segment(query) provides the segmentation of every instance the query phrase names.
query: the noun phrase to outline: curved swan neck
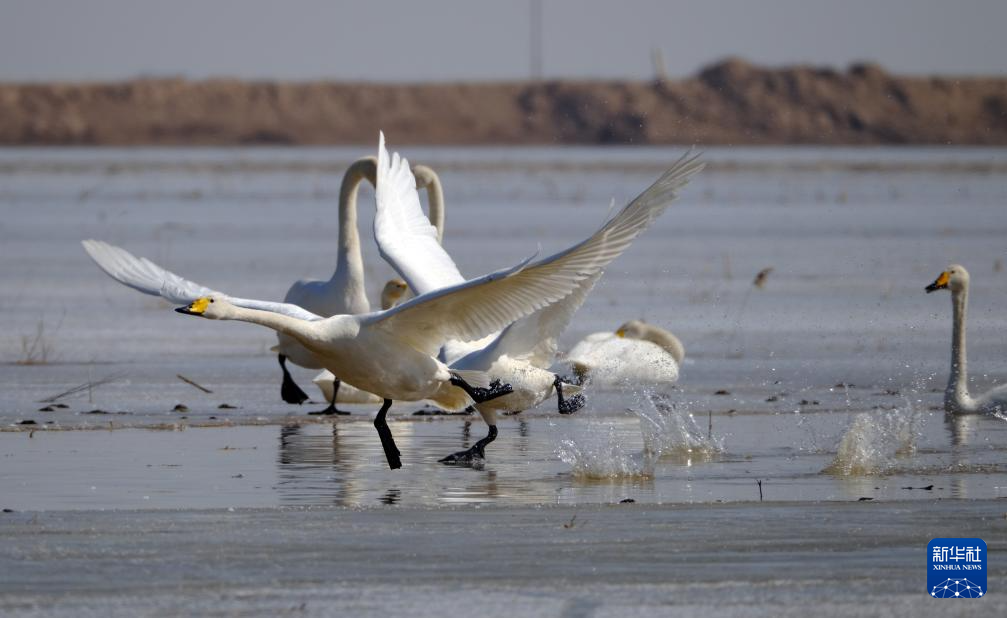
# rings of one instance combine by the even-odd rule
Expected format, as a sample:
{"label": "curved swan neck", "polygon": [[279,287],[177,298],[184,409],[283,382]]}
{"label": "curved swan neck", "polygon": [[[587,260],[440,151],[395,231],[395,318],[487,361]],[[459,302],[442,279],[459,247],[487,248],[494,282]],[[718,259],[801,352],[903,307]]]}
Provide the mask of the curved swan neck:
{"label": "curved swan neck", "polygon": [[429,167],[422,165],[415,165],[413,170],[418,186],[427,190],[429,212],[428,216],[432,224],[437,230],[438,242],[442,244],[445,222],[444,198],[442,185],[437,174]]}
{"label": "curved swan neck", "polygon": [[357,219],[357,197],[360,183],[367,179],[373,185],[376,181],[377,160],[373,157],[364,157],[354,162],[345,172],[340,190],[339,205],[339,235],[338,258],[334,279],[352,280],[360,282],[361,292],[363,292],[363,279],[364,275]]}
{"label": "curved swan neck", "polygon": [[679,339],[669,332],[648,325],[644,330],[643,339],[659,346],[671,355],[680,366],[685,354],[684,346]]}
{"label": "curved swan neck", "polygon": [[948,385],[945,394],[945,404],[951,403],[957,410],[966,411],[975,405],[968,392],[966,352],[966,321],[968,294],[968,289],[966,285],[959,290],[952,290],[953,321],[951,366]]}

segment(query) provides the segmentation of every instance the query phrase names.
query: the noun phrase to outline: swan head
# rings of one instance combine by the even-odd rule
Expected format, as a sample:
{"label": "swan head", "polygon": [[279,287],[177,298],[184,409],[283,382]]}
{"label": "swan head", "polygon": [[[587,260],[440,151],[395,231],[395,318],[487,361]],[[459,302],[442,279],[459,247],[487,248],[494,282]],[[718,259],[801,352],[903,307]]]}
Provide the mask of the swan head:
{"label": "swan head", "polygon": [[641,320],[630,320],[618,328],[615,333],[619,338],[644,339],[648,325]]}
{"label": "swan head", "polygon": [[936,280],[925,288],[927,293],[942,289],[949,289],[954,293],[960,292],[968,286],[969,278],[969,273],[963,266],[956,264],[951,264],[947,269],[940,274]]}
{"label": "swan head", "polygon": [[195,300],[187,306],[176,308],[176,312],[190,315],[194,315],[210,319],[221,319],[225,318],[227,314],[227,309],[231,306],[225,300],[211,296],[206,296]]}
{"label": "swan head", "polygon": [[381,307],[383,311],[394,307],[402,301],[405,296],[408,289],[406,282],[401,279],[396,278],[388,281],[385,285],[381,293]]}

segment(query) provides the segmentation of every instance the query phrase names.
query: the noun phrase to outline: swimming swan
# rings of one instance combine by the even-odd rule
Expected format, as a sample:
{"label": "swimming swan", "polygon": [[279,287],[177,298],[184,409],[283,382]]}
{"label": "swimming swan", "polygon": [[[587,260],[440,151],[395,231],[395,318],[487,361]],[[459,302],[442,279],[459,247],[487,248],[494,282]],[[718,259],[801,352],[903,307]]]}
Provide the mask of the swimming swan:
{"label": "swimming swan", "polygon": [[[682,181],[682,170],[677,168],[662,175],[651,188],[612,218],[589,238],[557,254],[531,264],[531,258],[506,269],[417,296],[391,309],[362,315],[339,315],[323,319],[288,303],[262,303],[254,309],[237,306],[225,296],[203,296],[176,311],[206,318],[253,322],[292,336],[325,362],[326,368],[352,385],[385,398],[374,422],[391,469],[401,467],[400,455],[385,419],[394,399],[406,401],[428,400],[445,409],[456,410],[513,392],[509,385],[490,386],[486,373],[449,368],[435,356],[446,340],[475,341],[568,296],[586,279],[596,274],[615,258],[666,209]],[[429,251],[429,245],[438,245],[436,231],[419,211],[395,206],[398,200],[419,200],[414,183],[404,182],[401,177],[410,174],[407,160],[396,155],[389,157],[380,136],[376,194],[377,210],[375,228],[390,233],[397,229],[403,243],[394,243],[394,250],[404,252],[391,261],[412,290],[423,288],[422,279],[437,271],[452,274],[458,270],[444,252]],[[408,255],[417,256],[411,260],[397,259]],[[381,253],[387,254],[390,248],[387,242]]]}
{"label": "swimming swan", "polygon": [[[479,371],[512,387],[512,393],[474,405],[489,427],[489,434],[470,449],[448,456],[441,462],[450,463],[484,457],[484,448],[497,436],[496,411],[517,411],[532,408],[556,393],[560,413],[572,413],[584,404],[579,387],[562,381],[560,377],[548,370],[555,360],[558,339],[601,275],[599,270],[582,280],[567,297],[511,324],[489,341],[471,342],[449,341],[442,350],[441,359],[453,370]],[[432,241],[424,224],[420,203],[408,178],[391,175],[382,187],[382,196],[395,195],[396,199],[380,199],[373,230],[381,255],[409,284],[416,293],[423,294],[465,282],[454,262],[441,245]],[[666,207],[691,177],[703,168],[696,157],[683,156],[654,186],[636,198],[628,208],[654,202]]]}
{"label": "swimming swan", "polygon": [[984,414],[1001,416],[1007,413],[1007,385],[1002,385],[974,398],[969,395],[966,362],[966,315],[970,277],[966,269],[960,265],[952,264],[931,284],[925,288],[927,293],[942,289],[949,289],[951,293],[953,312],[953,328],[951,352],[951,366],[948,384],[944,396],[945,412],[953,414]]}
{"label": "swimming swan", "polygon": [[589,335],[576,344],[565,357],[582,381],[589,379],[593,382],[612,385],[629,383],[674,384],[678,381],[680,367],[685,355],[684,347],[678,338],[669,331],[640,320],[632,320],[622,325],[614,332],[600,332]]}
{"label": "swimming swan", "polygon": [[[364,274],[357,218],[357,197],[360,184],[366,179],[373,185],[375,181],[377,160],[371,155],[357,160],[346,170],[340,189],[339,204],[339,229],[336,270],[330,280],[299,280],[292,285],[286,294],[283,302],[299,306],[315,314],[325,317],[333,315],[367,313],[371,308],[365,293]],[[277,333],[279,343],[276,349],[283,376],[281,395],[285,402],[301,404],[309,397],[293,380],[285,365],[287,359],[304,368],[320,369],[324,364],[294,339],[282,333]],[[413,172],[417,184],[428,189],[429,217],[436,229],[440,241],[444,226],[443,191],[438,177],[429,167],[417,165]],[[327,397],[329,404],[325,409],[311,414],[349,414],[336,408],[337,397],[345,403],[373,403],[377,398],[348,389],[340,398],[340,383],[337,378],[333,383],[331,396]]]}

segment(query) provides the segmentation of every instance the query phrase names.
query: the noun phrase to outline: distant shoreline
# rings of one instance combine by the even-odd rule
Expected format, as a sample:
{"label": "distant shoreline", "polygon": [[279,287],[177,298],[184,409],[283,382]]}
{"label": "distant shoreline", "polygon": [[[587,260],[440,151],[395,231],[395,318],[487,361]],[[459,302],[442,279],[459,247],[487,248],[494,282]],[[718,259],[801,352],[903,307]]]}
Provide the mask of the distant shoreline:
{"label": "distant shoreline", "polygon": [[898,77],[870,64],[854,65],[845,71],[801,66],[767,70],[734,58],[711,66],[684,80],[626,81],[551,81],[408,84],[328,82],[275,82],[228,80],[141,79],[115,83],[0,84],[0,146],[90,145],[130,146],[205,145],[371,145],[378,130],[383,128],[397,143],[419,145],[674,145],[1007,145],[1007,77]]}

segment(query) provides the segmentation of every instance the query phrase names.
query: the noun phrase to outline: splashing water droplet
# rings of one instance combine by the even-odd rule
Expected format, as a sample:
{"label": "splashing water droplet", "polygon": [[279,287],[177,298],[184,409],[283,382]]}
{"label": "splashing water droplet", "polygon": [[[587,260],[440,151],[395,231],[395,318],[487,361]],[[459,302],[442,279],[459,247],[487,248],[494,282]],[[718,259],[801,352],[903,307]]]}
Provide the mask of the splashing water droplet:
{"label": "splashing water droplet", "polygon": [[672,462],[688,465],[713,459],[723,451],[722,439],[712,437],[703,430],[690,412],[671,403],[667,397],[644,391],[632,394],[637,404],[629,409],[638,417],[642,442],[633,435],[620,434],[612,422],[592,421],[587,423],[578,437],[562,440],[558,448],[558,456],[571,467],[574,475],[586,479],[607,479],[652,478],[658,462]]}
{"label": "splashing water droplet", "polygon": [[914,454],[919,433],[920,415],[909,400],[905,399],[905,407],[885,412],[863,413],[856,415],[840,441],[835,458],[822,472],[845,476],[860,476],[886,473],[895,467],[897,458]]}

